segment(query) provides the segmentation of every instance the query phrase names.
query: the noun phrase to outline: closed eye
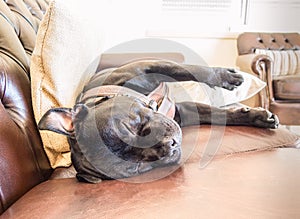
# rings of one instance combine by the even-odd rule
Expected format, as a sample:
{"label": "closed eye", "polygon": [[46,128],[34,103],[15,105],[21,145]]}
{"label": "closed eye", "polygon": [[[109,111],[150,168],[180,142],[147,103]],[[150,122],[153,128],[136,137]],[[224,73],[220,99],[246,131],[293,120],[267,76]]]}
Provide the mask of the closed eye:
{"label": "closed eye", "polygon": [[131,127],[125,122],[121,122],[121,123],[126,129],[128,131],[133,135],[137,135],[136,134],[133,130],[132,127]]}

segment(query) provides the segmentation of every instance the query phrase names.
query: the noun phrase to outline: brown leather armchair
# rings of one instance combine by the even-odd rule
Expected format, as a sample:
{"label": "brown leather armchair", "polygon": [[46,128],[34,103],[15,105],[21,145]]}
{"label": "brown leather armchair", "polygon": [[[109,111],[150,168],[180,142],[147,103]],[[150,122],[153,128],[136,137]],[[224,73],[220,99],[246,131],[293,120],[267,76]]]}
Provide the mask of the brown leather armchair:
{"label": "brown leather armchair", "polygon": [[[238,55],[237,66],[242,70],[256,75],[267,83],[267,87],[255,98],[255,106],[261,106],[268,109],[279,116],[281,124],[288,125],[300,125],[300,50],[300,35],[297,33],[253,33],[248,32],[240,34],[237,40]],[[286,68],[286,73],[284,72],[283,68]]]}

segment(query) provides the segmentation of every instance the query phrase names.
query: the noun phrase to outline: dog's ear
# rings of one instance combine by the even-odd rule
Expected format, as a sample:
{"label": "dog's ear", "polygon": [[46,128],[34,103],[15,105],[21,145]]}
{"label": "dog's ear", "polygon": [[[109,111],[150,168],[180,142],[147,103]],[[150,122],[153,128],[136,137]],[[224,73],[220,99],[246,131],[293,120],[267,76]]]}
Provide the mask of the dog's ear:
{"label": "dog's ear", "polygon": [[38,126],[40,130],[48,130],[61,134],[66,135],[70,137],[74,137],[74,131],[73,122],[72,117],[73,119],[73,113],[72,109],[68,108],[54,108],[49,110],[43,115],[43,116],[40,121],[39,120]]}

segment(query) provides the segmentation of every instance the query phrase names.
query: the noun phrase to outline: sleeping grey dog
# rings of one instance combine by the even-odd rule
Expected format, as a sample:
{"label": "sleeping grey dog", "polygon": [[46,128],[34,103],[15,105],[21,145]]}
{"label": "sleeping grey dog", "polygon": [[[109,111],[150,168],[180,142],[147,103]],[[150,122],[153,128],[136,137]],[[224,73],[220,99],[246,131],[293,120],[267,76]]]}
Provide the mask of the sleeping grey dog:
{"label": "sleeping grey dog", "polygon": [[167,94],[167,89],[164,82],[183,81],[193,81],[205,83],[211,87],[221,87],[225,89],[232,90],[243,83],[243,78],[232,69],[207,67],[194,65],[185,65],[163,60],[143,60],[130,63],[117,68],[109,69],[96,73],[86,85],[79,96],[73,109],[67,108],[52,108],[44,115],[39,123],[39,129],[53,131],[67,136],[70,144],[72,161],[77,173],[77,180],[95,183],[105,179],[118,179],[136,176],[158,167],[180,164],[181,155],[181,143],[182,135],[180,127],[203,124],[255,126],[265,128],[277,128],[279,123],[277,117],[268,111],[261,108],[247,108],[221,109],[199,103],[191,102],[173,103]]}

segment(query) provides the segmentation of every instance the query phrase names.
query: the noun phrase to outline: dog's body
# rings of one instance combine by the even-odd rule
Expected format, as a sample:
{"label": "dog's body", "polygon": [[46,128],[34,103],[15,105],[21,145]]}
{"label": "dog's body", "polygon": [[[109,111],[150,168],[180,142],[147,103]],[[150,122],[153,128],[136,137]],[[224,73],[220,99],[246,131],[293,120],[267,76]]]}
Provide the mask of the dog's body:
{"label": "dog's body", "polygon": [[[203,104],[191,102],[175,103],[175,111],[171,117],[157,112],[144,95],[147,95],[160,86],[162,82],[187,81],[203,82],[212,87],[220,87],[231,90],[243,83],[243,78],[230,69],[205,67],[192,65],[183,65],[168,61],[156,60],[146,60],[130,63],[118,68],[106,70],[95,75],[92,81],[85,86],[83,93],[94,90],[88,96],[80,95],[73,109],[64,108],[52,109],[47,112],[41,120],[39,124],[40,129],[45,129],[68,135],[70,144],[73,164],[77,171],[77,178],[82,181],[97,182],[102,179],[114,179],[135,176],[157,167],[179,163],[181,155],[181,131],[180,127],[193,125],[206,124],[231,125],[248,125],[266,128],[275,128],[279,125],[277,117],[268,111],[260,108],[219,109]],[[97,88],[102,89],[106,87],[111,90],[110,84],[125,87],[123,91],[121,88],[116,92],[101,92],[97,94]],[[134,90],[140,94],[140,99]]]}

